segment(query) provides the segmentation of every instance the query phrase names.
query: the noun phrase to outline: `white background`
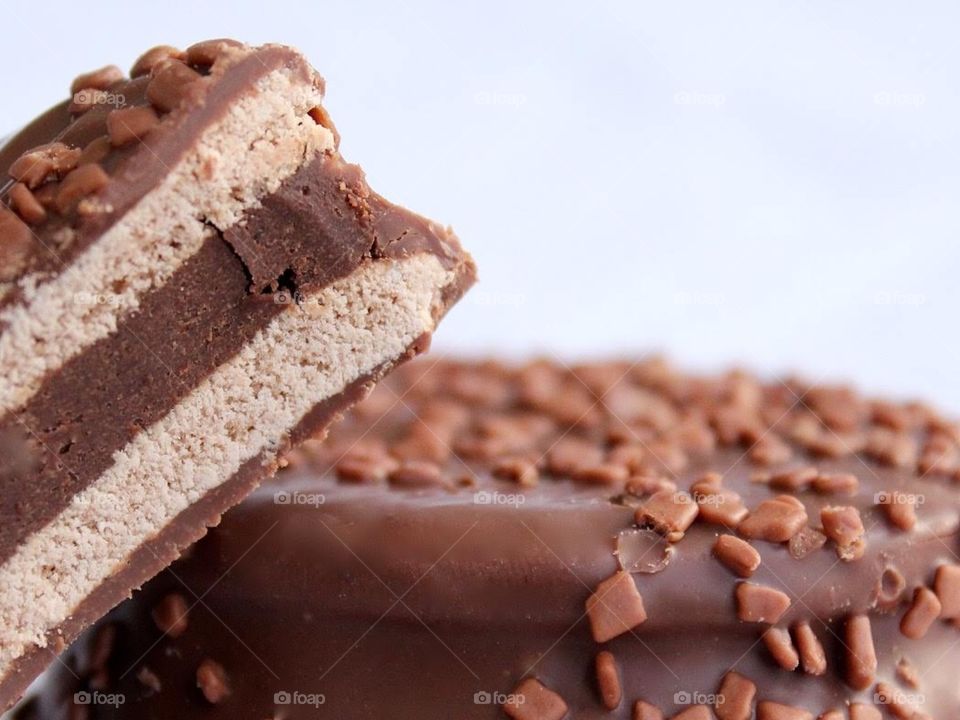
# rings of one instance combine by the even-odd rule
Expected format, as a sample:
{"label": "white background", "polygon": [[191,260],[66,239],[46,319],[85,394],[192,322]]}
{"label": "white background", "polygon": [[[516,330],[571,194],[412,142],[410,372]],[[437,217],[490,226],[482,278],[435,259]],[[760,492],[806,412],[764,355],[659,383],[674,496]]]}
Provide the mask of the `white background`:
{"label": "white background", "polygon": [[687,367],[717,369],[736,362],[766,372],[798,370],[814,379],[851,379],[871,391],[925,397],[960,412],[957,327],[960,208],[960,46],[956,3],[808,2],[455,2],[184,2],[5,2],[0,62],[5,69],[0,135],[64,97],[74,74],[112,62],[128,67],[143,48],[162,43],[184,46],[207,37],[232,36],[251,42],[279,41],[302,48],[328,80],[328,106],[343,136],[343,153],[364,166],[374,187],[388,197],[454,226],[481,266],[482,282],[450,317],[436,339],[439,350],[524,355],[543,352],[576,358],[660,349]]}

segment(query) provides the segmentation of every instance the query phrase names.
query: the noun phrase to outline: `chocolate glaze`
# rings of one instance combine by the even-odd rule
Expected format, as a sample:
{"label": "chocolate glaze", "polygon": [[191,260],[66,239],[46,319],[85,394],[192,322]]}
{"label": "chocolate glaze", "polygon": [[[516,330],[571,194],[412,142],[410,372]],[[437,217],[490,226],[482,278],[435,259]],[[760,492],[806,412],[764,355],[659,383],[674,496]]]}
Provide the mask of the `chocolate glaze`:
{"label": "chocolate glaze", "polygon": [[[865,556],[853,562],[840,561],[831,543],[799,560],[782,544],[754,541],[763,563],[750,581],[783,589],[795,600],[780,626],[806,618],[826,650],[827,670],[823,677],[781,670],[758,640],[765,625],[738,621],[734,597],[737,578],[711,554],[720,527],[695,521],[660,572],[634,575],[648,614],[647,622],[601,646],[612,652],[622,672],[624,701],[610,713],[601,705],[592,668],[597,650],[584,615],[584,600],[618,568],[616,537],[635,523],[620,484],[591,484],[546,471],[542,454],[561,437],[574,436],[609,451],[624,442],[616,429],[631,412],[628,400],[638,388],[702,412],[734,383],[727,377],[708,385],[701,379],[672,377],[667,386],[655,362],[626,371],[622,396],[596,392],[607,399],[599,412],[576,413],[531,397],[524,387],[535,372],[507,370],[496,364],[423,363],[393,376],[332,433],[327,442],[290,457],[292,466],[237,507],[193,550],[97,626],[117,629],[106,673],[90,667],[92,636],[76,644],[64,662],[87,682],[94,674],[103,691],[123,693],[125,705],[93,708],[96,718],[316,717],[315,707],[277,704],[278,693],[324,696],[318,713],[346,720],[376,717],[503,718],[497,705],[475,702],[495,693],[509,694],[524,676],[532,676],[562,696],[576,718],[628,718],[633,701],[643,698],[671,714],[684,710],[684,694],[713,695],[731,667],[758,684],[758,698],[806,708],[815,715],[850,702],[874,703],[873,690],[853,691],[844,681],[843,621],[855,612],[870,616],[879,664],[876,679],[926,699],[922,710],[937,719],[955,716],[960,706],[953,670],[960,657],[957,627],[938,621],[923,640],[908,640],[897,629],[913,587],[929,584],[938,564],[957,561],[957,488],[940,474],[890,467],[854,453],[833,460],[812,455],[800,445],[789,464],[814,463],[819,471],[857,474],[861,487],[854,496],[823,496],[806,489],[796,493],[816,526],[819,508],[833,503],[858,507],[867,527]],[[756,478],[761,470],[735,441],[693,451],[668,474],[684,489],[708,470],[723,473],[723,486],[738,491],[750,509],[779,492]],[[440,464],[442,484],[408,490],[378,482],[357,485],[338,481],[334,469],[350,458],[377,455],[380,448],[401,459]],[[874,503],[880,490],[909,492],[924,497],[917,527],[908,533],[891,527]],[[187,631],[177,639],[163,638],[149,614],[169,592],[181,593],[191,607]],[[45,718],[62,717],[78,684],[58,666],[33,709]],[[213,708],[196,688],[195,668],[207,657],[225,667],[233,694]],[[540,459],[541,480],[526,489],[490,474],[500,460],[516,453]],[[585,392],[579,377],[617,376],[625,366],[589,366],[572,372],[542,363],[557,378],[556,395],[569,400]],[[501,437],[492,427],[532,415],[554,423],[545,437],[532,442],[517,428]],[[878,585],[886,567],[901,572],[907,591],[887,609],[878,608]],[[894,673],[905,657],[923,674],[920,689],[906,688]],[[790,395],[775,383],[763,390],[770,410]],[[145,667],[162,683],[158,693],[135,678]],[[475,439],[497,440],[499,450],[481,459]],[[780,429],[811,413],[796,407]]]}

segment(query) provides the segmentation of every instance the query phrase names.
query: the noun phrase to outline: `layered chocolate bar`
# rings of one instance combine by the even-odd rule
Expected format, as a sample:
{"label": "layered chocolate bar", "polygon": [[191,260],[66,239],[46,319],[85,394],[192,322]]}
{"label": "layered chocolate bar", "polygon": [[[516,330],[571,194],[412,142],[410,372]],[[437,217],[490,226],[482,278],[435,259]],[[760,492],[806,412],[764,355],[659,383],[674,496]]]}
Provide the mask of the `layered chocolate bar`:
{"label": "layered chocolate bar", "polygon": [[686,375],[657,359],[566,367],[554,361],[523,365],[419,361],[391,376],[321,443],[289,456],[289,467],[225,517],[190,553],[99,624],[63,658],[21,717],[61,718],[80,708],[96,718],[422,718],[549,720],[584,718],[778,720],[955,717],[960,707],[955,675],[960,656],[960,563],[958,552],[958,426],[924,405],[891,403],[797,380],[763,382],[741,371],[712,377]]}
{"label": "layered chocolate bar", "polygon": [[0,220],[0,710],[83,629],[161,569],[276,467],[278,453],[323,429],[396,363],[424,349],[437,321],[474,280],[474,266],[451,231],[383,200],[338,153],[338,136],[322,104],[324,82],[295,49],[216,40],[187,48],[156,47],[137,61],[128,77],[112,66],[76,78],[71,99],[43,115],[0,150],[4,181]]}

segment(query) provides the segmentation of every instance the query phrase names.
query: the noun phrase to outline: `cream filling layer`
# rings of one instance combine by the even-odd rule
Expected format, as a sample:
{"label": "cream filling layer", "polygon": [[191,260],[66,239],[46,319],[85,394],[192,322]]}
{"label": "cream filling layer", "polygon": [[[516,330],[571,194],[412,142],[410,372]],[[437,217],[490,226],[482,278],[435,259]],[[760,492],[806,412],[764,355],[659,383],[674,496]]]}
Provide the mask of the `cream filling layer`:
{"label": "cream filling layer", "polygon": [[454,280],[454,271],[445,269],[434,255],[418,254],[404,259],[367,262],[356,272],[282,312],[233,358],[182,399],[163,419],[143,431],[114,456],[112,466],[73,500],[55,520],[29,538],[0,569],[0,677],[11,662],[34,645],[45,646],[47,633],[59,625],[95,589],[123,566],[132,553],[152,538],[192,504],[233,476],[246,461],[261,454],[271,460],[284,436],[317,402],[342,392],[351,383],[401,355],[423,333],[432,331],[443,288]]}

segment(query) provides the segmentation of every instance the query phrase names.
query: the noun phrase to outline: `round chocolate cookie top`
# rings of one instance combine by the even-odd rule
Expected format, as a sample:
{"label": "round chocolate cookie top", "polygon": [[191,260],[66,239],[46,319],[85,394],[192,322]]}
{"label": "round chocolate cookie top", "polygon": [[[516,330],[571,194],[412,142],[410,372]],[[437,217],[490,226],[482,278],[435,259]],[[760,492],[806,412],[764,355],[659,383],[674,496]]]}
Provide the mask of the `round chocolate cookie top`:
{"label": "round chocolate cookie top", "polygon": [[69,651],[46,689],[23,711],[56,718],[85,700],[96,717],[178,718],[203,717],[436,717],[559,720],[565,717],[768,719],[950,717],[960,709],[953,668],[960,659],[960,567],[957,552],[960,428],[923,404],[870,400],[845,387],[815,386],[798,379],[764,382],[741,370],[710,378],[683,374],[658,358],[568,366],[545,360],[514,367],[495,362],[418,361],[384,382],[322,442],[293,454],[279,477],[232,511],[190,553],[102,622]]}

